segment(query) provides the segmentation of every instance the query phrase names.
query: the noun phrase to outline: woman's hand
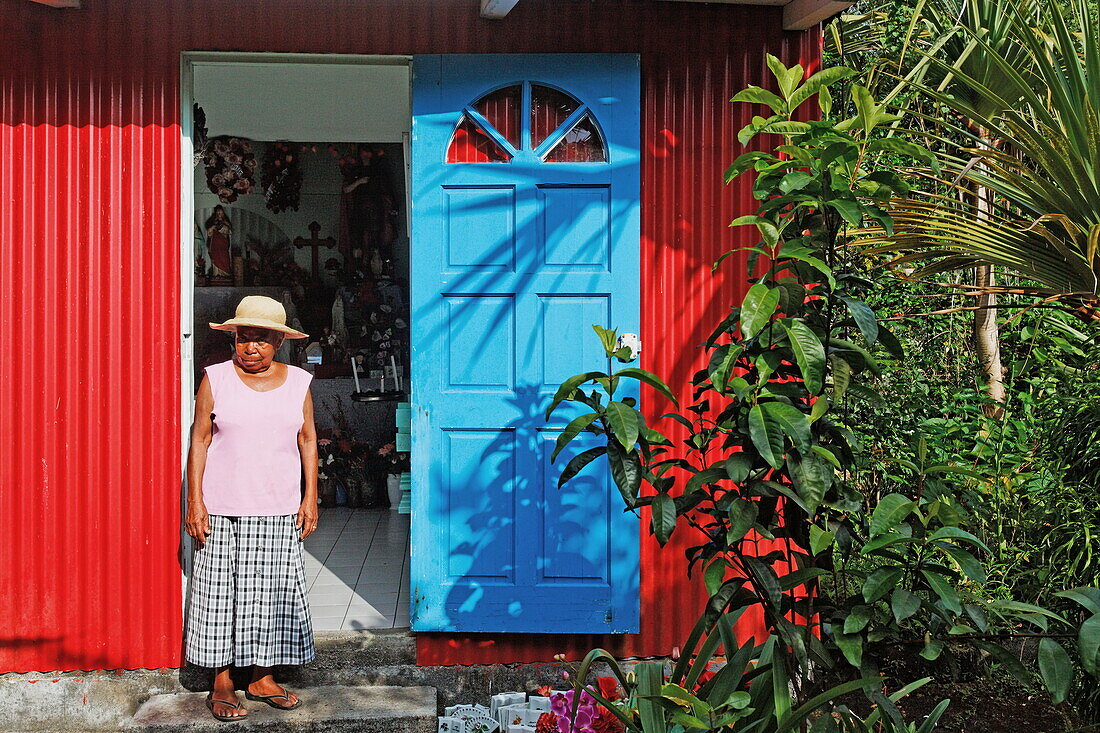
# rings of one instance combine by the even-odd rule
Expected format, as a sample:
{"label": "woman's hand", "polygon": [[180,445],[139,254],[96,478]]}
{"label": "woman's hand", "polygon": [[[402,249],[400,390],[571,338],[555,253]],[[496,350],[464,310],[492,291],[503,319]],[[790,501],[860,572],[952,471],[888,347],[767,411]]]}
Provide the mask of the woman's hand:
{"label": "woman's hand", "polygon": [[301,539],[305,539],[316,530],[318,522],[318,509],[315,501],[313,502],[303,502],[298,511],[296,521],[296,527],[301,531]]}
{"label": "woman's hand", "polygon": [[205,543],[206,538],[210,533],[209,516],[203,502],[188,501],[185,522],[185,529],[188,535],[191,536],[196,543],[198,549],[202,549]]}

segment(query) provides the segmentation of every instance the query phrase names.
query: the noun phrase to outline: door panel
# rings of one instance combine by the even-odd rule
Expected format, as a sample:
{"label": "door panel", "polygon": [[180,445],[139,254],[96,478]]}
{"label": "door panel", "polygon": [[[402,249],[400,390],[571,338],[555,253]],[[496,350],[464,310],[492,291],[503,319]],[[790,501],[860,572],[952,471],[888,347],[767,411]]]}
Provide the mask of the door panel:
{"label": "door panel", "polygon": [[543,412],[560,382],[577,372],[610,366],[589,326],[597,324],[638,331],[638,273],[639,81],[637,57],[624,55],[417,56],[413,62],[412,199],[411,267],[413,424],[412,627],[420,631],[605,633],[637,631],[638,519],[622,511],[603,462],[595,462],[565,488],[557,489],[557,478],[568,459],[585,448],[581,441],[551,465],[550,457],[563,422],[546,423]]}

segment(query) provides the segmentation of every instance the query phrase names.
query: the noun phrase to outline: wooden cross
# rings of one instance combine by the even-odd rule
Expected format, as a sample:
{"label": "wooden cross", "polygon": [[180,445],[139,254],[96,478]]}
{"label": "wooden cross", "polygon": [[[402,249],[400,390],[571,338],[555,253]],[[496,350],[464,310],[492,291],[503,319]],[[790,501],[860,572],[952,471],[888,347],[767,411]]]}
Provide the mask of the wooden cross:
{"label": "wooden cross", "polygon": [[330,237],[322,239],[318,237],[321,226],[316,220],[309,224],[308,228],[311,233],[311,238],[307,239],[299,237],[295,239],[294,246],[299,249],[307,246],[311,247],[312,273],[312,278],[314,282],[320,282],[319,251],[319,247],[333,248],[336,244],[335,240]]}

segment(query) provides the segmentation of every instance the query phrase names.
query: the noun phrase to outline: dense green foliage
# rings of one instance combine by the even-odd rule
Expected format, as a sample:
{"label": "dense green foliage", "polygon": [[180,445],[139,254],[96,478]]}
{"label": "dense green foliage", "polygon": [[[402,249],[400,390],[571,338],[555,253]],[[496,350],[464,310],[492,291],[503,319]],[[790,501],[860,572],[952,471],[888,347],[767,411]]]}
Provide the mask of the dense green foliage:
{"label": "dense green foliage", "polygon": [[[834,119],[829,85],[854,74],[844,67],[829,68],[803,81],[802,67],[787,68],[769,56],[779,93],[751,86],[733,100],[767,106],[772,114],[755,118],[738,136],[743,143],[763,134],[782,136],[774,151],[749,152],[734,161],[727,178],[752,172],[759,210],[733,222],[758,228],[762,241],[748,251],[751,288],[708,338],[709,364],[694,377],[694,403],[666,416],[668,437],[647,424],[632,397],[621,397],[624,381],[637,379],[671,398],[671,392],[656,375],[633,368],[576,375],[561,386],[547,415],[566,402],[588,408],[562,431],[558,451],[584,431],[602,437],[602,444],[575,457],[562,471],[562,484],[604,454],[628,509],[648,507],[652,532],[663,545],[680,526],[700,539],[687,558],[706,584],[711,599],[694,636],[684,646],[685,662],[667,676],[655,667],[626,687],[636,705],[615,710],[631,730],[792,730],[842,692],[864,687],[881,721],[861,721],[842,706],[815,719],[813,730],[912,730],[881,686],[878,663],[884,654],[916,651],[933,660],[961,642],[977,646],[1025,681],[1031,674],[997,641],[1015,635],[1042,636],[1042,677],[1056,699],[1064,698],[1074,675],[1069,654],[1059,639],[1077,632],[1073,618],[990,591],[983,561],[994,554],[967,526],[971,513],[945,476],[980,477],[957,462],[931,463],[926,441],[917,440],[917,460],[893,462],[915,479],[878,491],[865,491],[860,434],[867,410],[852,406],[881,400],[875,386],[884,353],[903,360],[901,345],[868,303],[878,289],[848,245],[852,230],[871,220],[889,230],[888,200],[908,193],[908,183],[878,161],[899,155],[934,167],[929,151],[875,131],[897,120],[858,85],[851,86],[854,116]],[[736,647],[723,626],[750,607],[760,607],[771,637]],[[686,668],[700,672],[720,645],[737,662],[713,682],[694,689]],[[1100,612],[1083,625],[1080,646],[1086,668],[1093,672],[1098,660]],[[826,119],[814,123],[793,120],[798,105],[816,97]],[[1093,612],[1100,592],[1083,589],[1071,598]],[[609,359],[620,356],[613,333],[597,327]],[[597,649],[586,662],[610,657]]]}

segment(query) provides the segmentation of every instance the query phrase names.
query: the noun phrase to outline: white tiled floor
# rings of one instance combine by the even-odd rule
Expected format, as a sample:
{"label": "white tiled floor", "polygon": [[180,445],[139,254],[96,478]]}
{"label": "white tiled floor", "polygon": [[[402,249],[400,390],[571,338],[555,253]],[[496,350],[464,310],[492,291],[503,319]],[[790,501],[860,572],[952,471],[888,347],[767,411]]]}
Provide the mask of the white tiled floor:
{"label": "white tiled floor", "polygon": [[409,517],[389,510],[335,508],[321,508],[318,531],[305,540],[305,567],[314,629],[318,631],[390,628],[407,628],[409,624]]}

